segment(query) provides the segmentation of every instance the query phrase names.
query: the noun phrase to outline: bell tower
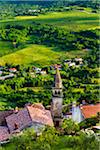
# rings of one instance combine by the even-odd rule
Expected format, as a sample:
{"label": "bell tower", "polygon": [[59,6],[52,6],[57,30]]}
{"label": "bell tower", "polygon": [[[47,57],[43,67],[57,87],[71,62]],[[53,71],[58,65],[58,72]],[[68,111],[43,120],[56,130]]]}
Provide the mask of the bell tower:
{"label": "bell tower", "polygon": [[62,119],[62,107],[63,99],[63,95],[62,88],[63,90],[62,82],[60,74],[58,67],[56,70],[55,81],[54,87],[52,89],[52,101],[51,108],[51,112],[54,122],[55,126],[58,126],[59,127],[61,123]]}

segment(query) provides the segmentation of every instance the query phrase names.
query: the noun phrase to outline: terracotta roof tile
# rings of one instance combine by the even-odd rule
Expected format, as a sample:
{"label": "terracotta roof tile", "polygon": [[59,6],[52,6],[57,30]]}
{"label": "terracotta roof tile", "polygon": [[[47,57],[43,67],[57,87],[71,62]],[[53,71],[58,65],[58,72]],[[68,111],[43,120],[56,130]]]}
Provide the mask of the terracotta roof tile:
{"label": "terracotta roof tile", "polygon": [[92,116],[96,116],[99,111],[100,113],[100,104],[95,104],[97,105],[85,105],[81,106],[81,111],[85,119],[86,118],[91,118]]}
{"label": "terracotta roof tile", "polygon": [[39,104],[29,105],[24,108],[25,109],[20,110],[16,113],[14,113],[7,117],[6,118],[7,125],[10,131],[10,133],[12,133],[17,130],[21,130],[27,127],[33,125],[31,124],[35,122],[46,125],[53,126],[53,121],[51,116],[51,112],[48,110],[46,110],[42,104],[38,103]]}
{"label": "terracotta roof tile", "polygon": [[45,110],[45,108],[43,109],[39,109],[41,108],[34,107],[34,105],[32,106],[27,106],[27,108],[29,112],[31,118],[33,122],[37,122],[45,125],[53,126],[53,121],[51,116],[51,112],[49,110]]}
{"label": "terracotta roof tile", "polygon": [[44,106],[40,103],[36,103],[32,105],[32,107],[40,109],[45,110]]}

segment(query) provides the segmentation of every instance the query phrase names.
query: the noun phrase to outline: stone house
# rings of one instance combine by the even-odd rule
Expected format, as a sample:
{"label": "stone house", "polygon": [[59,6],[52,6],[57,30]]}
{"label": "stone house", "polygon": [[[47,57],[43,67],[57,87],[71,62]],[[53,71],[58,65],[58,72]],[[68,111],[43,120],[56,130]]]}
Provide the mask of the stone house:
{"label": "stone house", "polygon": [[46,126],[44,125],[52,126],[54,125],[53,122],[52,118],[51,113],[50,111],[45,109],[43,105],[39,103],[36,103],[36,104],[24,106],[26,107],[21,110],[15,111],[12,113],[4,116],[6,117],[0,122],[4,121],[5,119],[5,124],[2,124],[1,122],[0,128],[0,141],[1,143],[9,139],[11,135],[18,132],[18,133],[22,131],[24,129],[28,127],[33,127],[36,132],[38,132],[40,128]]}

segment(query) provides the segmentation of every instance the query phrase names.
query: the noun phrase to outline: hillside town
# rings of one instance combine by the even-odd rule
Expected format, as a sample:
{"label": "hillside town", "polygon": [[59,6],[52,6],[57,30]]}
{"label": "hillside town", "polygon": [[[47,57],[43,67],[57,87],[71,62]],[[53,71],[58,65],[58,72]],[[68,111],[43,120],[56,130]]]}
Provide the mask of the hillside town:
{"label": "hillside town", "polygon": [[[13,135],[20,134],[24,129],[32,127],[39,136],[40,131],[40,129],[47,125],[50,126],[54,126],[59,129],[62,123],[63,119],[67,118],[72,118],[72,120],[78,123],[86,119],[87,118],[91,118],[91,117],[99,115],[100,111],[100,105],[99,103],[94,105],[93,104],[89,105],[83,99],[82,104],[81,104],[77,106],[75,102],[70,106],[70,108],[69,112],[65,112],[65,114],[62,113],[63,105],[63,88],[62,81],[59,70],[60,69],[56,68],[56,72],[55,79],[54,87],[52,87],[52,96],[51,105],[48,111],[45,107],[41,104],[43,103],[36,103],[32,104],[30,103],[26,104],[24,108],[20,109],[17,107],[16,106],[15,110],[0,111],[0,143],[4,143],[9,141],[9,140]],[[96,125],[98,126],[92,126],[91,130],[96,129],[100,129],[100,126]]]}
{"label": "hillside town", "polygon": [[0,150],[75,150],[99,150],[100,144],[100,76],[99,59],[100,53],[100,34],[99,36],[100,29],[99,22],[100,18],[99,3],[97,0],[35,0],[24,0],[26,1],[18,0],[1,0],[0,3]]}
{"label": "hillside town", "polygon": [[[12,78],[16,76],[17,74],[17,70],[18,72],[17,68],[13,67],[12,68],[5,66],[7,67],[3,66],[0,66],[0,80],[4,80]],[[76,58],[72,59],[68,59],[64,60],[64,64],[67,65],[69,66],[67,67],[72,67],[72,66],[76,67],[80,67],[84,65],[83,59],[81,58]],[[33,65],[31,70],[29,70],[32,77],[33,75],[33,78],[35,74],[46,75],[47,73],[46,68],[39,68],[34,66]],[[57,66],[59,70],[62,70],[62,64],[54,64],[50,66],[47,66],[51,68],[51,69],[55,69]]]}

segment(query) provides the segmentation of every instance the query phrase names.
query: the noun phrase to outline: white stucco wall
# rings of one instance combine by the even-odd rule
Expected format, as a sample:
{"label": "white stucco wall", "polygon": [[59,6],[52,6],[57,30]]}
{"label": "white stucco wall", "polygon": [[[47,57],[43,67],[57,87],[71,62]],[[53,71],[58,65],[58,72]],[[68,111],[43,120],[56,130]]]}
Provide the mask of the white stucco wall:
{"label": "white stucco wall", "polygon": [[84,118],[83,117],[79,106],[72,106],[72,118],[74,121],[79,123],[80,122],[84,120]]}

